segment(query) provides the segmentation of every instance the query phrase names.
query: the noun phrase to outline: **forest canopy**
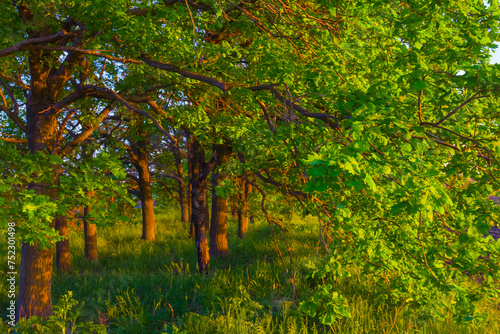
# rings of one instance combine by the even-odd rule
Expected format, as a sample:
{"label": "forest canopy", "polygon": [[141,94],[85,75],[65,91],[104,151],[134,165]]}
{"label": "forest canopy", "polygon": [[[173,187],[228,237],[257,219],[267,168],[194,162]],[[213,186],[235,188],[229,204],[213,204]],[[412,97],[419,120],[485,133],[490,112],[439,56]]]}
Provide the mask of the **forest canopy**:
{"label": "forest canopy", "polygon": [[[121,0],[117,1],[3,0],[0,15],[0,231],[7,232],[12,221],[22,245],[16,318],[52,315],[53,248],[57,248],[56,267],[63,272],[71,270],[67,221],[73,213],[85,220],[86,239],[102,227],[128,220],[126,209],[140,201],[144,241],[155,241],[154,201],[180,211],[183,220],[190,223],[199,274],[209,274],[211,257],[230,256],[226,235],[228,211],[237,212],[239,237],[243,240],[249,219],[262,219],[280,231],[278,237],[288,240],[287,216],[315,216],[323,258],[309,269],[314,277],[349,278],[354,267],[382,291],[380,299],[417,307],[419,315],[440,320],[442,308],[451,308],[456,319],[480,321],[475,301],[498,298],[500,243],[487,234],[499,222],[500,210],[489,197],[498,196],[500,175],[500,66],[489,61],[499,39],[500,12],[497,1],[422,0],[396,1],[261,1]],[[349,315],[347,308],[324,308],[325,303],[345,304],[342,296],[326,284],[312,298],[297,296],[299,310],[327,325]],[[295,292],[293,248],[282,249],[288,280]],[[85,258],[97,261],[97,251],[85,247]],[[481,285],[470,285],[471,277],[481,277]]]}

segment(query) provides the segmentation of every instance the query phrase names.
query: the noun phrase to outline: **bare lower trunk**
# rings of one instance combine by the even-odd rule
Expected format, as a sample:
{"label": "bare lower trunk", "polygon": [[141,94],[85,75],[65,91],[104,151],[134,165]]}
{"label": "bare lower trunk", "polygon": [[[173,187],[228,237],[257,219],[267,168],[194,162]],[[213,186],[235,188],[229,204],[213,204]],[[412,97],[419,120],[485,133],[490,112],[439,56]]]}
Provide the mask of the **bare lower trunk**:
{"label": "bare lower trunk", "polygon": [[197,251],[198,265],[199,270],[201,274],[206,274],[208,273],[210,257],[209,256],[209,250],[206,230],[205,227],[204,216],[202,208],[204,204],[203,200],[203,196],[200,196],[202,189],[200,189],[199,185],[193,186],[193,197],[192,195],[193,207],[192,219],[195,229],[195,239]]}
{"label": "bare lower trunk", "polygon": [[214,150],[218,150],[217,159],[217,163],[212,176],[212,213],[210,233],[210,255],[216,257],[221,257],[228,254],[227,225],[228,199],[217,196],[216,189],[228,177],[227,173],[215,170],[220,169],[228,162],[232,152],[230,144],[226,143],[223,145],[214,145]]}
{"label": "bare lower trunk", "polygon": [[56,264],[59,272],[63,273],[67,273],[71,272],[71,264],[70,247],[69,234],[67,222],[67,218],[64,216],[58,216],[55,222],[56,230],[58,230],[60,235],[66,237],[66,239],[56,243]]}
{"label": "bare lower trunk", "polygon": [[178,180],[178,187],[179,199],[181,211],[181,221],[186,223],[190,221],[189,208],[189,198],[186,192],[186,185],[184,179],[184,175],[185,175],[183,163],[181,156],[181,153],[178,142],[176,143],[171,143],[170,146],[173,153],[176,167],[177,171]]}
{"label": "bare lower trunk", "polygon": [[[220,257],[224,256],[228,254],[227,227],[227,210],[228,206],[227,203],[227,199],[217,197],[212,199],[212,221],[210,233],[210,254],[216,257]],[[214,193],[212,197],[216,196]],[[215,190],[212,192],[215,193]]]}
{"label": "bare lower trunk", "polygon": [[[193,239],[194,237],[195,239],[195,227],[193,217],[193,212],[192,199],[193,193],[192,188],[192,184],[191,179],[188,183],[188,206],[190,222],[189,238]],[[194,157],[190,156],[188,159],[188,168],[189,172],[188,173],[189,175],[193,175],[193,161]],[[188,150],[192,155],[191,148],[191,143],[188,143]],[[189,140],[189,135],[188,135],[186,139],[187,140]]]}
{"label": "bare lower trunk", "polygon": [[244,239],[248,228],[248,217],[246,213],[245,214],[244,209],[240,209],[242,210],[238,211],[238,238],[243,239]]}
{"label": "bare lower trunk", "polygon": [[207,231],[210,231],[210,213],[208,201],[208,192],[207,185],[205,182],[205,186],[203,190],[203,204],[202,211],[204,216],[205,226]]}
{"label": "bare lower trunk", "polygon": [[154,209],[154,201],[152,196],[152,192],[149,168],[149,159],[148,150],[150,146],[150,135],[146,132],[142,132],[138,129],[136,133],[142,139],[135,141],[129,138],[130,146],[128,149],[129,156],[136,169],[139,176],[138,181],[140,196],[142,211],[142,225],[143,229],[141,238],[144,240],[155,241],[155,226],[156,228]]}
{"label": "bare lower trunk", "polygon": [[192,239],[195,237],[195,226],[193,222],[193,218],[192,215],[193,215],[191,212],[191,218],[189,234],[189,238]]}
{"label": "bare lower trunk", "polygon": [[181,209],[181,221],[185,223],[189,222],[189,207],[188,202],[185,195],[184,189],[181,189],[179,192],[180,197],[181,201],[180,203]]}
{"label": "bare lower trunk", "polygon": [[209,250],[206,231],[205,220],[204,207],[206,204],[204,195],[206,184],[206,175],[203,174],[203,170],[205,166],[205,162],[204,153],[197,140],[193,140],[190,150],[189,157],[191,161],[191,176],[190,180],[192,193],[191,194],[192,211],[191,218],[192,224],[194,228],[198,262],[198,267],[201,274],[207,274],[209,266]]}
{"label": "bare lower trunk", "polygon": [[36,315],[42,317],[48,316],[53,314],[52,308],[51,297],[52,268],[53,264],[53,250],[49,248],[41,249],[36,242],[32,247],[28,243],[22,242],[19,290],[18,301],[18,318],[29,317]]}
{"label": "bare lower trunk", "polygon": [[89,208],[85,206],[84,213],[84,229],[85,251],[85,259],[90,262],[94,261],[98,261],[97,238],[97,226],[91,223],[87,218]]}
{"label": "bare lower trunk", "polygon": [[150,176],[147,164],[142,166],[139,171],[139,179],[141,196],[142,214],[143,221],[142,240],[155,241],[155,226],[154,201],[152,196],[152,192],[150,180]]}
{"label": "bare lower trunk", "polygon": [[249,212],[248,196],[251,190],[251,185],[247,182],[245,178],[241,178],[238,184],[240,192],[239,195],[240,205],[237,212],[238,216],[238,236],[240,239],[244,239],[248,228]]}
{"label": "bare lower trunk", "polygon": [[230,198],[229,203],[230,201],[231,215],[236,218],[238,210],[238,205],[237,201],[238,201],[235,195],[231,195]]}

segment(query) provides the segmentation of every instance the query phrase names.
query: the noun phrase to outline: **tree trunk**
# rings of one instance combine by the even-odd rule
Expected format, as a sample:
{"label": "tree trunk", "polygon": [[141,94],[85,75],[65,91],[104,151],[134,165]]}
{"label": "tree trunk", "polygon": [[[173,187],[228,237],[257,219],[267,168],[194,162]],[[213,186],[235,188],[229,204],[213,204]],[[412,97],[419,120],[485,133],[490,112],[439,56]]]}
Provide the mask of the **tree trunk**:
{"label": "tree trunk", "polygon": [[202,211],[204,216],[205,226],[207,231],[210,231],[210,213],[208,199],[208,184],[206,183],[204,188],[203,191],[203,204]]}
{"label": "tree trunk", "polygon": [[248,217],[245,213],[245,210],[248,210],[248,205],[245,209],[245,207],[241,208],[238,212],[238,238],[243,239],[244,239],[248,228]]}
{"label": "tree trunk", "polygon": [[[193,181],[189,180],[188,185],[188,206],[190,222],[189,238],[193,239],[194,237],[195,239],[195,227],[193,217],[193,212],[192,199],[193,195],[192,182]],[[192,144],[189,139],[191,135],[187,131],[186,138],[188,150],[188,175],[191,176],[193,175],[193,160],[195,159],[192,155],[193,153],[191,148]]]}
{"label": "tree trunk", "polygon": [[90,262],[94,261],[98,261],[97,238],[97,228],[96,224],[92,224],[87,217],[89,210],[88,205],[84,209],[84,229],[85,251],[85,259]]}
{"label": "tree trunk", "polygon": [[[55,84],[54,79],[59,79],[51,76],[51,68],[44,56],[44,51],[38,50],[29,52],[30,76],[30,89],[26,104],[26,113],[28,148],[31,154],[38,152],[46,154],[51,152],[55,154],[55,146],[58,128],[56,112],[50,108],[59,95],[62,87]],[[38,316],[43,317],[53,314],[52,306],[51,291],[53,259],[53,252],[51,248],[41,249],[38,242],[31,246],[23,241],[21,253],[20,280],[17,303],[16,320],[22,317]],[[57,197],[56,190],[51,188],[51,184],[32,184],[28,186],[38,195],[47,195],[54,199]],[[57,169],[54,169],[54,180],[57,175]],[[54,221],[50,224],[54,226]]]}
{"label": "tree trunk", "polygon": [[139,185],[141,196],[141,200],[143,224],[142,237],[140,237],[144,240],[151,241],[155,241],[155,226],[154,201],[152,196],[152,192],[150,180],[150,175],[147,162],[146,164],[141,164],[140,168],[138,168],[139,178]]}
{"label": "tree trunk", "polygon": [[152,192],[149,168],[149,162],[148,149],[150,145],[150,135],[146,133],[138,133],[139,135],[143,135],[143,139],[136,142],[130,140],[130,146],[129,155],[139,175],[139,186],[142,214],[142,234],[141,239],[149,241],[155,241],[155,226],[154,201],[152,196]]}
{"label": "tree trunk", "polygon": [[50,248],[41,249],[37,243],[31,246],[23,241],[21,253],[20,278],[19,287],[17,320],[24,317],[29,318],[34,315],[42,317],[48,316],[53,314],[51,298],[52,267],[53,265],[53,250]]}
{"label": "tree trunk", "polygon": [[188,201],[186,197],[186,193],[183,186],[179,186],[180,205],[181,207],[181,221],[185,223],[189,222],[189,206]]}
{"label": "tree trunk", "polygon": [[228,199],[217,196],[216,189],[228,177],[227,173],[222,172],[215,170],[221,168],[228,162],[232,152],[230,144],[226,143],[222,145],[214,145],[214,150],[217,150],[217,162],[212,175],[212,214],[210,232],[210,255],[216,257],[221,257],[228,254],[227,227]]}
{"label": "tree trunk", "polygon": [[[230,209],[232,217],[237,217],[239,205],[239,195],[234,193],[230,196],[229,201]],[[239,190],[239,182],[237,185],[237,186]]]}
{"label": "tree trunk", "polygon": [[204,195],[207,179],[205,172],[206,166],[204,152],[199,143],[195,138],[191,144],[189,155],[189,159],[191,160],[191,176],[190,180],[192,192],[191,194],[192,210],[191,220],[194,228],[198,262],[198,267],[201,274],[207,274],[209,266],[209,250],[206,232],[205,221],[204,206],[206,205]]}
{"label": "tree trunk", "polygon": [[248,228],[249,213],[248,196],[251,190],[251,185],[247,182],[246,182],[245,178],[241,178],[238,183],[240,192],[240,205],[237,212],[238,216],[238,236],[240,239],[244,239]]}
{"label": "tree trunk", "polygon": [[63,273],[67,273],[71,272],[71,264],[70,247],[69,234],[67,222],[67,218],[64,216],[57,216],[55,223],[56,230],[58,230],[60,235],[66,237],[66,239],[56,243],[56,264],[59,272]]}
{"label": "tree trunk", "polygon": [[193,215],[192,196],[192,182],[189,182],[189,191],[190,189],[189,196],[189,208],[188,206],[189,212],[190,221],[189,238],[191,239],[195,238],[195,228],[194,221],[192,217]]}
{"label": "tree trunk", "polygon": [[186,192],[186,186],[184,180],[184,169],[182,160],[181,156],[181,152],[178,143],[170,143],[171,150],[172,150],[177,171],[178,180],[178,187],[179,199],[181,211],[181,221],[186,223],[190,221],[189,208],[189,200],[188,196]]}

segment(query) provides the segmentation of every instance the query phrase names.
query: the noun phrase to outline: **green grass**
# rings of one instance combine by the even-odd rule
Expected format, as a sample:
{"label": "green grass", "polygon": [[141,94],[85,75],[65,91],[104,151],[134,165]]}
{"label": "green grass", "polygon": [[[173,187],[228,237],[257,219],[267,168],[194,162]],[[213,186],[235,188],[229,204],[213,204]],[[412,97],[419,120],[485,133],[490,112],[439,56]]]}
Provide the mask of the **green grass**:
{"label": "green grass", "polygon": [[[400,305],[376,304],[377,291],[371,289],[369,279],[353,276],[347,280],[335,283],[334,288],[346,296],[353,317],[340,320],[332,326],[323,326],[313,319],[300,313],[288,276],[275,249],[272,230],[265,222],[251,224],[245,240],[238,240],[234,220],[230,221],[228,233],[230,255],[223,259],[211,259],[210,275],[202,276],[197,273],[194,240],[188,238],[188,226],[173,215],[157,214],[157,242],[140,241],[141,227],[136,218],[133,223],[101,228],[98,232],[99,262],[87,263],[83,257],[84,243],[81,229],[73,229],[70,234],[73,271],[69,276],[55,273],[53,281],[53,297],[56,304],[70,290],[78,304],[70,313],[76,316],[76,323],[91,322],[105,325],[108,333],[321,333],[329,332],[338,333],[500,333],[499,311],[487,307],[490,320],[481,329],[456,325],[450,314],[443,323],[430,322],[418,324],[411,314],[400,309]],[[298,298],[311,294],[311,281],[306,278],[305,263],[314,261],[322,251],[317,241],[317,225],[314,220],[294,217],[289,240],[293,249],[294,269]],[[6,281],[0,281],[0,308],[6,309]],[[280,241],[285,263],[289,267],[290,263],[284,244]],[[8,331],[4,323],[0,328],[0,332]]]}

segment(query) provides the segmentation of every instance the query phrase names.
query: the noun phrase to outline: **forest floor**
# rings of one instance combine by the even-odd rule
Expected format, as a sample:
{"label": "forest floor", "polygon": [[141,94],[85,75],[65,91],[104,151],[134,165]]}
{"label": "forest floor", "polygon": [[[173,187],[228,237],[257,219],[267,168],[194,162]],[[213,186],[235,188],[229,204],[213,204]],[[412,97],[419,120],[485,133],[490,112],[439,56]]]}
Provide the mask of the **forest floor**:
{"label": "forest floor", "polygon": [[[401,311],[400,305],[376,304],[377,292],[371,289],[369,279],[357,277],[355,271],[350,278],[340,282],[331,282],[335,289],[347,297],[352,317],[339,320],[332,326],[324,326],[297,310],[297,296],[308,296],[313,288],[315,282],[307,277],[308,264],[314,263],[323,252],[318,240],[318,225],[314,219],[295,217],[291,222],[289,242],[293,252],[293,265],[296,290],[294,295],[289,275],[283,265],[290,269],[290,260],[283,242],[279,240],[284,262],[276,251],[271,227],[265,222],[250,223],[246,240],[237,239],[236,221],[230,218],[228,230],[230,255],[223,259],[211,259],[209,275],[200,276],[196,268],[196,255],[194,241],[188,237],[189,226],[174,215],[159,213],[157,217],[156,243],[140,241],[141,227],[138,214],[132,223],[115,225],[98,230],[99,262],[87,263],[84,259],[84,241],[81,227],[73,228],[70,233],[73,273],[64,275],[55,273],[53,280],[53,300],[60,317],[50,323],[37,323],[34,319],[30,324],[33,333],[90,333],[190,333],[194,334],[211,333],[354,333],[500,333],[500,312],[490,307],[486,310],[489,316],[488,322],[478,328],[456,324],[450,313],[442,323],[429,321],[420,323],[408,312]],[[7,310],[7,284],[4,271],[0,271],[0,309]],[[4,323],[0,323],[0,333],[9,333],[3,316]],[[0,253],[6,254],[6,244],[1,242]],[[22,333],[30,333],[26,324]],[[67,292],[72,290],[72,299],[68,298]],[[72,300],[79,302],[71,308]]]}

